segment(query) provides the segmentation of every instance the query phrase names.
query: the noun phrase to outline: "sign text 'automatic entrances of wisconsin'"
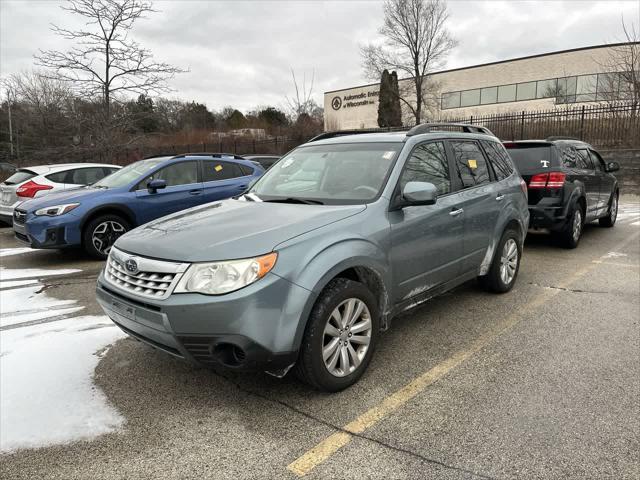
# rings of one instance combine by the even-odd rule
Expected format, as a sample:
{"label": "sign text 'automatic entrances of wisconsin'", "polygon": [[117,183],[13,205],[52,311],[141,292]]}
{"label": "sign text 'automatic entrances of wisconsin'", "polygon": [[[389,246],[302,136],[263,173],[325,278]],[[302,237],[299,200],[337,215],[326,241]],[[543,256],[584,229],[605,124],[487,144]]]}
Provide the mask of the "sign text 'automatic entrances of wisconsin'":
{"label": "sign text 'automatic entrances of wisconsin'", "polygon": [[334,96],[331,102],[332,108],[337,111],[343,108],[348,108],[359,107],[367,105],[372,105],[377,102],[379,94],[379,90],[373,90],[375,91],[363,92],[356,94],[349,94],[342,96]]}

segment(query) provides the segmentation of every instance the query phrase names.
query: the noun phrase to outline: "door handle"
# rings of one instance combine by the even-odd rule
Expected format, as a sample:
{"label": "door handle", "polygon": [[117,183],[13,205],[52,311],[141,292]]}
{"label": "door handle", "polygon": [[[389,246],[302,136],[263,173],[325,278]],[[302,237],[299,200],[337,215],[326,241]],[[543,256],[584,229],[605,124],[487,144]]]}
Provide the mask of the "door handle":
{"label": "door handle", "polygon": [[249,186],[247,185],[240,185],[239,184],[238,189],[243,190],[244,190]]}
{"label": "door handle", "polygon": [[455,217],[463,213],[465,211],[461,208],[459,209],[453,210],[449,212],[450,215]]}
{"label": "door handle", "polygon": [[192,190],[188,192],[190,193],[188,194],[193,195],[200,195],[202,192],[202,190]]}
{"label": "door handle", "polygon": [[505,195],[503,194],[498,194],[500,195],[496,196],[495,200],[498,201],[502,201],[504,199]]}

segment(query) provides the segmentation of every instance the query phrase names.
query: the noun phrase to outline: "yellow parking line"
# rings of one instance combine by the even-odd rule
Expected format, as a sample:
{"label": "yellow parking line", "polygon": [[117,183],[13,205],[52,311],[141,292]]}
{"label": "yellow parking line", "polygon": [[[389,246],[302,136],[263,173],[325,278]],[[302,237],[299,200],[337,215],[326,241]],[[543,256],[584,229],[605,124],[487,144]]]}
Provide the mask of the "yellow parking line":
{"label": "yellow parking line", "polygon": [[[446,374],[514,326],[522,319],[524,315],[536,309],[551,297],[563,291],[558,289],[549,289],[544,291],[531,301],[524,305],[502,322],[498,328],[484,334],[477,339],[467,348],[456,353],[422,374],[400,389],[388,396],[379,404],[373,407],[346,425],[339,431],[331,435],[303,454],[287,466],[288,470],[299,476],[304,476],[350,442],[354,435],[362,433],[399,408]],[[576,271],[565,280],[559,287],[566,288],[598,265],[595,261]],[[636,234],[626,240],[616,247],[617,251],[636,239],[640,234]]]}

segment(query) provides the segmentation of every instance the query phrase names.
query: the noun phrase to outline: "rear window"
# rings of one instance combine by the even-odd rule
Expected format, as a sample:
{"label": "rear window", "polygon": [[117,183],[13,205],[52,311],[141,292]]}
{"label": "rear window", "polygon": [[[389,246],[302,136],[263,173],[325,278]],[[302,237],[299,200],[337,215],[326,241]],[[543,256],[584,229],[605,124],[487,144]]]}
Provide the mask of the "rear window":
{"label": "rear window", "polygon": [[24,169],[20,169],[3,182],[7,185],[12,185],[19,184],[33,177],[37,176],[37,174],[29,170]]}
{"label": "rear window", "polygon": [[558,166],[558,161],[551,145],[504,143],[520,174],[525,174],[539,172],[547,168]]}

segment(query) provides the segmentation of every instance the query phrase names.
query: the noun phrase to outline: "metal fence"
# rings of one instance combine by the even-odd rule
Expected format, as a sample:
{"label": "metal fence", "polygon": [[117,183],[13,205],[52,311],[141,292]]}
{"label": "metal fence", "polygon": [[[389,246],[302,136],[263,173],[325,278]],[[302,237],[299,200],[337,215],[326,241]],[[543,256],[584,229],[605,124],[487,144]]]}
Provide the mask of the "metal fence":
{"label": "metal fence", "polygon": [[542,139],[552,136],[567,136],[576,138],[592,144],[598,147],[610,147],[627,148],[640,146],[640,107],[630,104],[614,104],[610,105],[583,106],[541,111],[524,111],[515,113],[475,116],[454,119],[442,118],[449,121],[453,120],[488,127],[498,138],[505,140]]}
{"label": "metal fence", "polygon": [[[550,110],[461,117],[442,116],[438,121],[462,122],[488,127],[501,140],[542,139],[552,136],[566,136],[578,138],[601,148],[640,148],[640,109],[637,105],[621,103],[616,104],[570,107]],[[75,162],[100,162],[124,165],[151,155],[193,152],[214,152],[244,154],[283,154],[308,139],[283,137],[260,140],[237,137],[221,137],[214,140],[196,144],[166,145],[139,144],[135,145],[115,145],[103,150],[93,147],[75,146],[51,148],[22,148],[12,158],[8,154],[8,145],[0,145],[0,161],[6,161],[21,166],[40,164]],[[405,130],[411,127],[365,129],[372,132],[396,130]]]}

